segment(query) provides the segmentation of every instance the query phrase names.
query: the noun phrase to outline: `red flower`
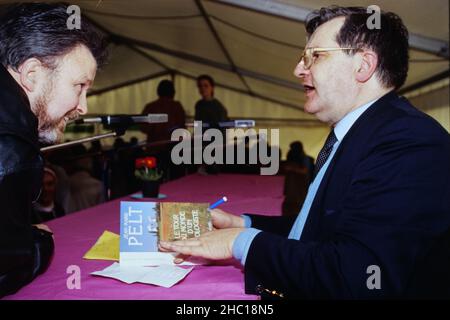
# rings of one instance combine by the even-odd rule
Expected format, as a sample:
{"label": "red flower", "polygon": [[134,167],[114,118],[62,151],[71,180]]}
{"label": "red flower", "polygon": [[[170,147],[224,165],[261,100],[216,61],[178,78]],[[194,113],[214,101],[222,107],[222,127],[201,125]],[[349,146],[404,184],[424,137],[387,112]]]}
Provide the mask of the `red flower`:
{"label": "red flower", "polygon": [[137,158],[135,161],[135,168],[140,169],[140,168],[144,168],[151,169],[156,168],[157,162],[155,157],[146,157],[144,158]]}

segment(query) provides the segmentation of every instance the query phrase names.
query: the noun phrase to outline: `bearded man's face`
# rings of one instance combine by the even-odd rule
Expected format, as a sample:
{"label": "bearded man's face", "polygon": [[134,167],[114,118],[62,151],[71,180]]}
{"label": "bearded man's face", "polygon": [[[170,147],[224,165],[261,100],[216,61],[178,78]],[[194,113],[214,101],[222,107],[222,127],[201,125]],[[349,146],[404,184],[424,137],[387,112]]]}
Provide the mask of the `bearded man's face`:
{"label": "bearded man's face", "polygon": [[40,92],[36,93],[36,98],[31,101],[31,109],[38,119],[39,140],[43,143],[50,144],[61,141],[65,127],[68,121],[75,119],[81,114],[86,114],[87,110],[87,91],[92,84],[95,77],[97,66],[96,62],[90,51],[84,46],[77,46],[59,60],[55,70],[49,71],[45,78],[45,84],[40,86]]}

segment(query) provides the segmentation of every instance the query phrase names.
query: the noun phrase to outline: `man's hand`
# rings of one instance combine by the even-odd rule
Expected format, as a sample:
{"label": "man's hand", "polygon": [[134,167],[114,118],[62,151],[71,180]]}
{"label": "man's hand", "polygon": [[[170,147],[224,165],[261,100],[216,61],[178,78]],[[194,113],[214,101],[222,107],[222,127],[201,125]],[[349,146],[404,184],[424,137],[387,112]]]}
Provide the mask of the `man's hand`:
{"label": "man's hand", "polygon": [[43,224],[37,224],[33,226],[37,227],[39,229],[44,230],[53,234],[53,233],[49,227],[47,225]]}
{"label": "man's hand", "polygon": [[217,229],[234,228],[244,228],[245,226],[244,220],[242,217],[231,214],[224,211],[220,209],[212,209],[211,212],[213,226]]}
{"label": "man's hand", "polygon": [[[241,232],[245,230],[244,228],[225,228],[227,229],[215,230],[204,234],[198,238],[194,238],[190,239],[171,242],[160,242],[159,245],[163,251],[170,251],[177,252],[185,256],[189,256],[190,255],[213,260],[218,260],[227,259],[232,257],[232,249],[234,241]],[[180,263],[176,259],[174,263]]]}
{"label": "man's hand", "polygon": [[[219,233],[219,236],[214,234],[220,230],[218,230],[211,232],[214,236],[208,236],[209,232],[199,238],[173,242],[162,242],[159,246],[160,251],[165,252],[171,251],[180,253],[174,258],[174,263],[178,264],[188,259],[191,253],[183,253],[186,252],[191,252],[191,250],[197,251],[200,250],[202,254],[197,254],[193,253],[194,256],[199,256],[210,259],[215,259],[206,256],[208,250],[212,249],[213,244],[201,244],[201,241],[206,242],[211,237],[216,241],[220,242],[223,235]],[[224,229],[239,228],[242,232],[245,225],[243,218],[226,212],[220,209],[211,209],[212,222],[215,229]],[[237,235],[232,240],[227,254],[229,259],[232,255],[232,246]],[[191,246],[194,244],[201,247],[201,249],[195,248],[188,248],[185,246]],[[181,251],[177,250],[178,247],[173,247],[172,244],[176,244],[182,246]],[[225,243],[219,244],[222,249]],[[191,243],[195,240],[199,241],[193,243]],[[227,259],[225,258],[215,258],[218,259]]]}

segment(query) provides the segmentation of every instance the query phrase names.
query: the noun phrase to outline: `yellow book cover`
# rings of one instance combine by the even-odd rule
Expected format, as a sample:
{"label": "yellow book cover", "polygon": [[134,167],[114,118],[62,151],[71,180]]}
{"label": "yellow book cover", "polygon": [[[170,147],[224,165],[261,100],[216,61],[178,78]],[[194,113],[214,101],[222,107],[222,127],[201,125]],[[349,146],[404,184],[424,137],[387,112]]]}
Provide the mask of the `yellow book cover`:
{"label": "yellow book cover", "polygon": [[181,240],[198,237],[204,233],[212,230],[211,213],[208,211],[209,203],[194,203],[172,202],[160,202],[158,217],[159,240],[162,241],[172,241]]}

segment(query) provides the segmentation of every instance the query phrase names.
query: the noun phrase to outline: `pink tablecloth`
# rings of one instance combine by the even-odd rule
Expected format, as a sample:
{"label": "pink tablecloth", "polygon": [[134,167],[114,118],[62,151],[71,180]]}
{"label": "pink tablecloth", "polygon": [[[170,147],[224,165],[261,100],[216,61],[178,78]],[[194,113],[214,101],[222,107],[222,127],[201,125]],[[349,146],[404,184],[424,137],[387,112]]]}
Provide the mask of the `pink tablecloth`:
{"label": "pink tablecloth", "polygon": [[[6,297],[5,299],[171,299],[256,299],[256,296],[244,294],[244,277],[242,269],[237,262],[223,262],[205,266],[198,266],[183,280],[171,288],[166,288],[142,284],[126,284],[114,279],[93,276],[89,273],[105,268],[113,261],[86,260],[82,258],[85,253],[105,230],[119,233],[119,210],[120,200],[134,201],[131,197],[125,197],[51,221],[47,223],[54,233],[55,241],[55,255],[48,270],[14,295]],[[249,212],[254,212],[269,215],[277,215],[281,214],[282,190],[282,176],[232,175],[203,176],[195,174],[163,185],[160,191],[168,196],[164,201],[214,202],[225,195],[229,201],[220,207],[224,210],[238,214]],[[81,289],[67,289],[68,276],[67,268],[72,265],[79,266],[81,271]]]}

